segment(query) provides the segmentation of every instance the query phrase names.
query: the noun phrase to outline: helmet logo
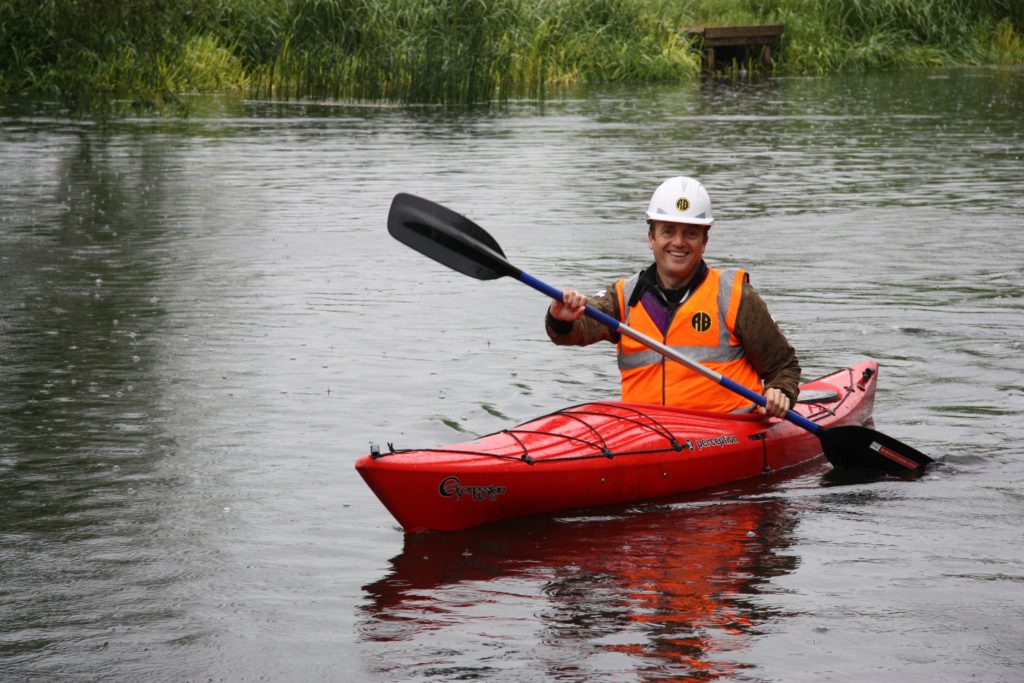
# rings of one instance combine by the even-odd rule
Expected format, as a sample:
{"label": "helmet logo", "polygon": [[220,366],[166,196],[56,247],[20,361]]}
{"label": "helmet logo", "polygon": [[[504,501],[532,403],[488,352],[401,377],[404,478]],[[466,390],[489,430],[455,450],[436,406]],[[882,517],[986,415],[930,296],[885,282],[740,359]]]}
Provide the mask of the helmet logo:
{"label": "helmet logo", "polygon": [[706,312],[698,312],[693,314],[690,322],[692,329],[698,332],[706,332],[711,329],[712,321],[711,316]]}
{"label": "helmet logo", "polygon": [[689,209],[690,205],[690,201],[685,197],[680,197],[676,202],[676,207],[678,211],[683,212]]}

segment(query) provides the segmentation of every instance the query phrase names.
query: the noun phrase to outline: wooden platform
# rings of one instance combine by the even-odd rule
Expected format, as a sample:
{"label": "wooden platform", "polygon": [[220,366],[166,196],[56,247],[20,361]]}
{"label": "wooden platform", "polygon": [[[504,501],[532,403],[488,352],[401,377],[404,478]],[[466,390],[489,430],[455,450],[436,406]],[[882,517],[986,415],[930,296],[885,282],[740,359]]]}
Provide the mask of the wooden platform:
{"label": "wooden platform", "polygon": [[770,25],[703,27],[687,29],[685,34],[697,38],[703,48],[705,56],[705,65],[708,70],[714,71],[716,62],[716,49],[721,53],[730,52],[734,53],[751,48],[760,48],[760,59],[765,66],[771,65],[771,46],[778,45],[784,30],[784,24]]}

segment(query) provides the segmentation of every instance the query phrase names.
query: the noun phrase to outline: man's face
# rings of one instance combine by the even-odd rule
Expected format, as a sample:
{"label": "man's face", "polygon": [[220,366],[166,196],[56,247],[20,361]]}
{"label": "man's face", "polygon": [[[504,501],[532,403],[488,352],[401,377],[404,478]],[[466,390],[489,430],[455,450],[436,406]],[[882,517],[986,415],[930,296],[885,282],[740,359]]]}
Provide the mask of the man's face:
{"label": "man's face", "polygon": [[708,231],[705,226],[661,221],[651,221],[649,229],[649,246],[653,254],[661,284],[668,288],[674,288],[682,284],[694,271],[701,262],[708,239]]}

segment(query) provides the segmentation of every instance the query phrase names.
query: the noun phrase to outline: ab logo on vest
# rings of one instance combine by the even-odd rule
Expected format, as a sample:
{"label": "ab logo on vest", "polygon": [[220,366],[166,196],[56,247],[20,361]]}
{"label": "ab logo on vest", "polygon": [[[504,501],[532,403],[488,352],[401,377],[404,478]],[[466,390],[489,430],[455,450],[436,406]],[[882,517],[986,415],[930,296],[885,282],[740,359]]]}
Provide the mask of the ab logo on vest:
{"label": "ab logo on vest", "polygon": [[698,332],[706,332],[711,329],[712,321],[711,316],[705,312],[696,312],[691,318],[691,325],[692,329]]}

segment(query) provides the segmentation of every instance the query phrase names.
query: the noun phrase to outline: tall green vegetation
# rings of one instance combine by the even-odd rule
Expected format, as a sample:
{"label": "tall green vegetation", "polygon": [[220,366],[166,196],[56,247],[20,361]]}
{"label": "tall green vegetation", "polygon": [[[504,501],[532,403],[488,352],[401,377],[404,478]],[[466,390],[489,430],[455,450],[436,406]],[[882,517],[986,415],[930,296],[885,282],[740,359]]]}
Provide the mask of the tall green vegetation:
{"label": "tall green vegetation", "polygon": [[1008,12],[997,20],[998,13],[986,2],[979,0],[878,0],[871,2],[852,0],[802,0],[778,14],[780,21],[788,22],[791,37],[786,54],[789,68],[807,72],[825,73],[841,70],[868,70],[898,66],[993,63],[1019,61],[1024,57],[1019,40],[1014,45],[1012,20]]}
{"label": "tall green vegetation", "polygon": [[719,24],[781,23],[785,26],[780,67],[786,72],[821,74],[848,71],[864,71],[898,67],[971,64],[1019,63],[1024,61],[1024,2],[1016,0],[680,0],[678,6],[698,23]]}
{"label": "tall green vegetation", "polygon": [[674,81],[697,77],[701,58],[680,29],[697,25],[784,23],[786,28],[776,68],[784,72],[818,73],[933,64],[1024,62],[1024,3],[1019,0],[0,0],[0,92],[57,95],[67,99],[113,98],[160,99],[191,92],[236,90],[262,97],[464,103],[543,94],[547,89],[567,84],[634,81]]}
{"label": "tall green vegetation", "polygon": [[134,2],[130,0],[0,0],[0,91],[54,93],[73,98],[120,94],[135,94],[244,87],[246,80],[245,68],[228,44],[220,43],[214,34],[202,31],[208,2],[200,0]]}
{"label": "tall green vegetation", "polygon": [[[246,46],[256,89],[260,95],[319,98],[395,99],[414,102],[466,102],[541,94],[551,84],[689,79],[699,73],[699,59],[673,29],[677,21],[650,10],[643,0],[290,0],[278,0],[273,29],[234,39]],[[248,9],[239,3],[234,10],[244,14]]]}

